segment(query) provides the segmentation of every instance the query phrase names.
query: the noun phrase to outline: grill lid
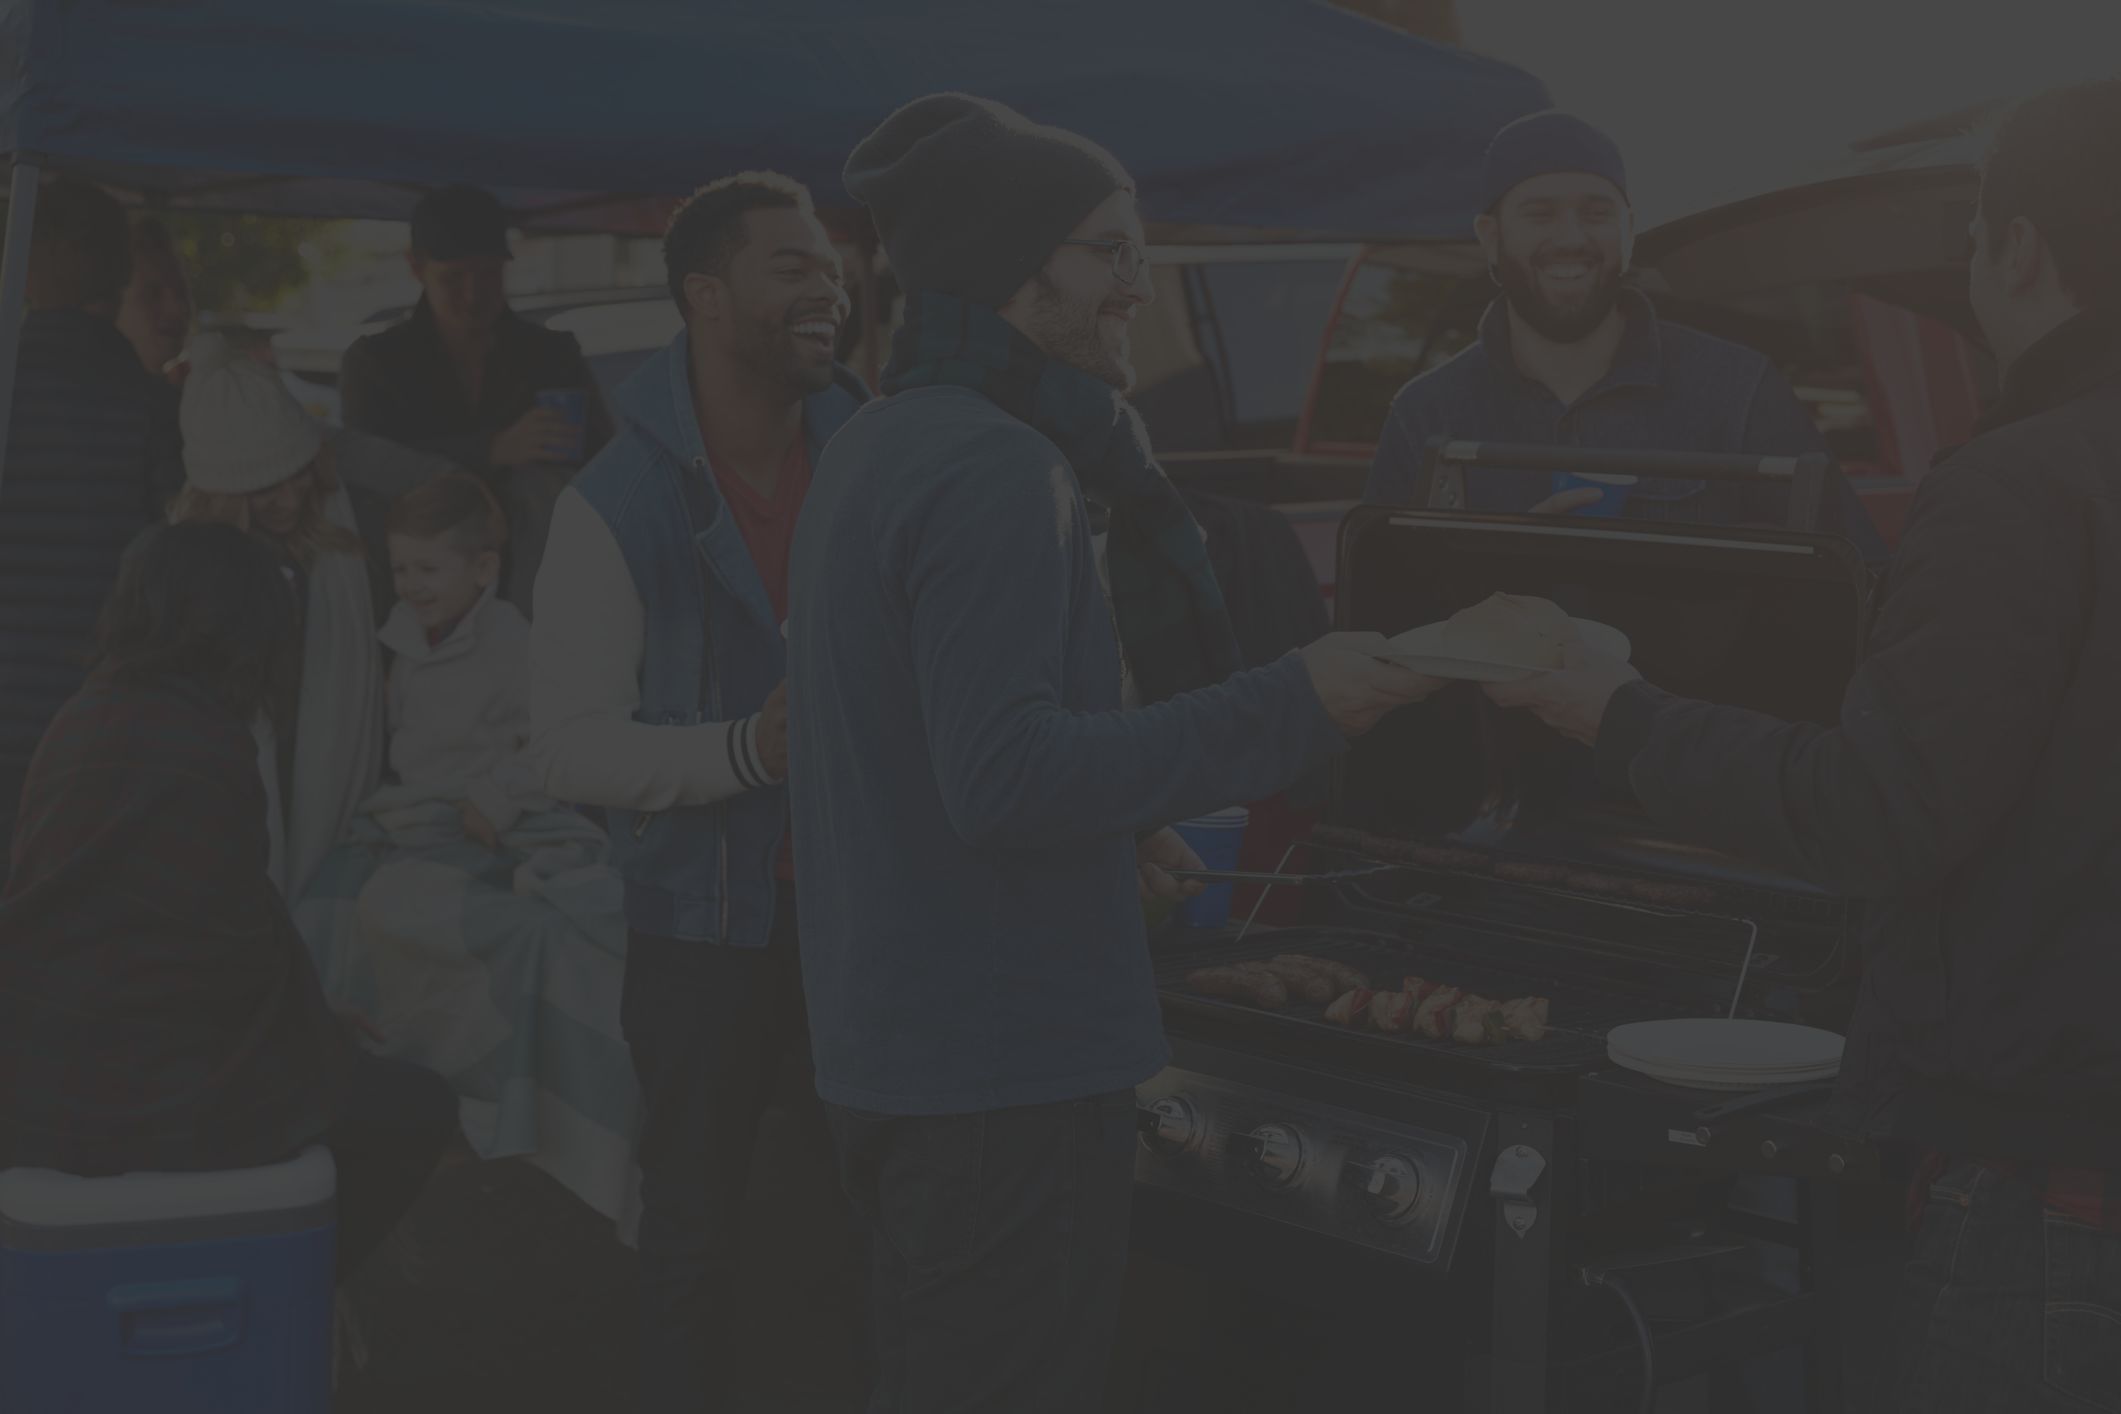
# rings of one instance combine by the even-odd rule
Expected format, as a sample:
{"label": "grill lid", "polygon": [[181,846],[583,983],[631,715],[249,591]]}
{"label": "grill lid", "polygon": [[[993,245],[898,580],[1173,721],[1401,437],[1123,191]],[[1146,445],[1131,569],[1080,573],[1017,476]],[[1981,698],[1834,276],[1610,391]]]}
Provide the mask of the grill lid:
{"label": "grill lid", "polygon": [[[1863,646],[1870,578],[1854,548],[1838,537],[1795,531],[1364,506],[1350,513],[1340,531],[1337,601],[1339,627],[1393,634],[1447,617],[1498,592],[1545,597],[1572,615],[1619,627],[1634,644],[1633,662],[1651,683],[1685,696],[1753,708],[1785,719],[1832,723]],[[1597,785],[1588,748],[1566,741],[1525,714],[1496,709],[1472,684],[1458,684],[1387,719],[1344,757],[1336,794],[1335,818],[1358,829],[1405,838],[1463,842],[1522,858],[1622,868],[1795,894],[1818,894],[1804,881],[1778,876],[1661,828],[1634,801]]]}

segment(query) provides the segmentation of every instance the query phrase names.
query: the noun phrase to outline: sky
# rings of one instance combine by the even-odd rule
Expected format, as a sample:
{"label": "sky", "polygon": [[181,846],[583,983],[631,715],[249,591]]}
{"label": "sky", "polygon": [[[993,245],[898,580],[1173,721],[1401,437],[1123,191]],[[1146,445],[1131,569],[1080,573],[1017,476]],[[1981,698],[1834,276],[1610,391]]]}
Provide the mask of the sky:
{"label": "sky", "polygon": [[1795,180],[1857,138],[1989,98],[2014,96],[2060,82],[2121,74],[2121,0],[1457,0],[1466,46],[1524,66],[1545,80],[1557,103],[1603,126],[1624,148],[1639,220],[1659,220]]}

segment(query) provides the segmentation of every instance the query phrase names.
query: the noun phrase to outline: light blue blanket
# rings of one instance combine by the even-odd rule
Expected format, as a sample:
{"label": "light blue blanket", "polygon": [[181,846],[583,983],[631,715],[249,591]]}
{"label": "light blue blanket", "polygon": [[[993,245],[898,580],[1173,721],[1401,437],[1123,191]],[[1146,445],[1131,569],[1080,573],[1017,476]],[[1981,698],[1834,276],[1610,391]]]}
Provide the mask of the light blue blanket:
{"label": "light blue blanket", "polygon": [[631,1236],[637,1213],[637,1175],[631,1157],[640,1114],[638,1092],[619,1024],[625,942],[620,881],[603,862],[604,836],[591,822],[565,809],[524,816],[494,853],[466,838],[453,805],[398,797],[388,787],[366,803],[294,911],[330,999],[368,1018],[383,1035],[382,1053],[424,1064],[444,1076],[460,1095],[465,1133],[482,1157],[527,1156]]}

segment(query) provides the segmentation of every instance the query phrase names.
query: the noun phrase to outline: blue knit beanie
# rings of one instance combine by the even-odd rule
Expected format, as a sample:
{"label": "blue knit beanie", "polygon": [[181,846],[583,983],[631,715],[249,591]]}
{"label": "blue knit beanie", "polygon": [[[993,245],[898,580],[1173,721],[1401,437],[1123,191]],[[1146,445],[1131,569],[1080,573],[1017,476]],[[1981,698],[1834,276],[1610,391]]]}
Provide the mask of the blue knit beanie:
{"label": "blue knit beanie", "polygon": [[1519,184],[1534,177],[1557,173],[1588,173],[1608,180],[1627,199],[1626,169],[1618,147],[1606,135],[1578,117],[1556,110],[1547,110],[1519,118],[1501,129],[1492,139],[1485,156],[1481,209],[1492,213],[1504,197]]}

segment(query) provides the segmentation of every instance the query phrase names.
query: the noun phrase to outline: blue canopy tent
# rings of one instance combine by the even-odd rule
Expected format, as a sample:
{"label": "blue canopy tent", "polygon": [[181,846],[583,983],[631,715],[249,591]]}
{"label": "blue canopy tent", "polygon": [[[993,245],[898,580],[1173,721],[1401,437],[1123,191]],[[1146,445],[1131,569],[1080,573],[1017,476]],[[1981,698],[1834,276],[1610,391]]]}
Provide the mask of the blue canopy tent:
{"label": "blue canopy tent", "polygon": [[846,152],[883,115],[907,99],[944,88],[980,92],[1106,143],[1138,178],[1146,217],[1159,224],[1365,239],[1464,238],[1472,212],[1479,152],[1501,123],[1548,102],[1541,84],[1516,68],[1402,34],[1313,0],[906,0],[345,0],[0,0],[0,151],[14,160],[5,260],[0,266],[0,401],[10,397],[29,225],[40,171],[72,171],[169,207],[401,218],[423,187],[467,179],[496,189],[528,227],[640,228],[639,197],[672,197],[726,171],[770,166],[806,181],[826,208],[849,204],[838,177]]}

